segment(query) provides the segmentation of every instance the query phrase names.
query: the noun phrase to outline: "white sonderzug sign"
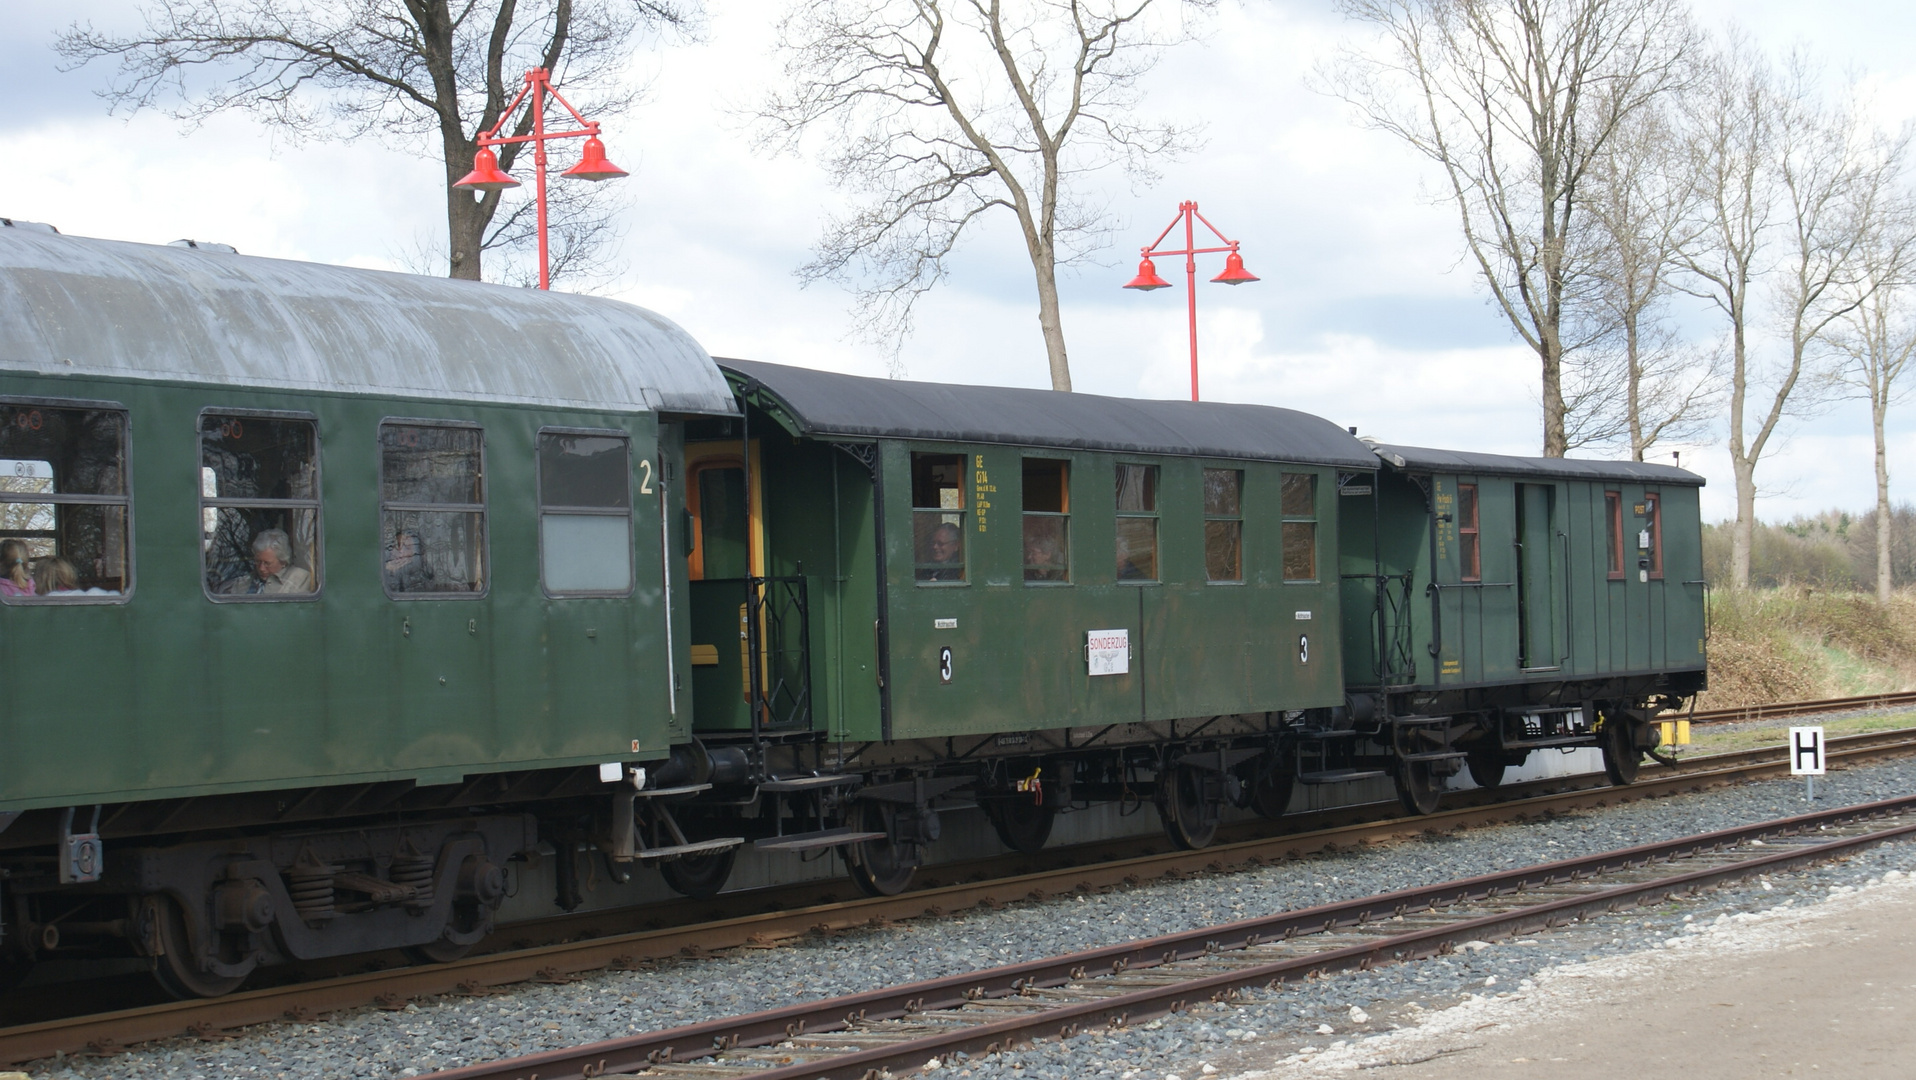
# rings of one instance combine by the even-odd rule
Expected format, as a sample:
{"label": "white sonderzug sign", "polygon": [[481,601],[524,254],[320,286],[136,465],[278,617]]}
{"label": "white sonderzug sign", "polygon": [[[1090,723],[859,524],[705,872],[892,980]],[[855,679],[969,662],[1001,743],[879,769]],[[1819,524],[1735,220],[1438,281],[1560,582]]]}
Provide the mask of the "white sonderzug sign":
{"label": "white sonderzug sign", "polygon": [[1126,675],[1129,669],[1129,648],[1128,629],[1087,630],[1086,652],[1089,676]]}

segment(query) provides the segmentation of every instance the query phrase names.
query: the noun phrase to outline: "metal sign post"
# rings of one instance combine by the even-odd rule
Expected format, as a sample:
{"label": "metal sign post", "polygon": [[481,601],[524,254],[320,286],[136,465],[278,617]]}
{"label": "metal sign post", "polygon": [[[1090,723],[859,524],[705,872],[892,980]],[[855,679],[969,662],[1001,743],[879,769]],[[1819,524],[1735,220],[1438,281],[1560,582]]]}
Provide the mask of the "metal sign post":
{"label": "metal sign post", "polygon": [[1806,796],[1810,801],[1815,799],[1814,778],[1825,773],[1825,746],[1824,729],[1820,725],[1789,728],[1789,749],[1791,774],[1804,776],[1806,780]]}

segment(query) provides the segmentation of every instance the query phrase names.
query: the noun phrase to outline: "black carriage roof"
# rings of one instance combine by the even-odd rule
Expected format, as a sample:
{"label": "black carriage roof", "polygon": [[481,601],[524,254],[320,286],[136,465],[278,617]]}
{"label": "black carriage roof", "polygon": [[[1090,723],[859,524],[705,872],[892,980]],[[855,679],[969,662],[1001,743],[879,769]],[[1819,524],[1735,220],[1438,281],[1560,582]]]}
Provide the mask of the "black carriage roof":
{"label": "black carriage roof", "polygon": [[538,290],[234,254],[218,247],[157,246],[60,235],[48,227],[0,221],[0,371],[85,375],[628,411],[736,414],[733,396],[705,350],[677,324],[644,309],[611,300]]}
{"label": "black carriage roof", "polygon": [[1129,399],[1031,389],[987,387],[871,378],[719,357],[718,364],[743,388],[752,380],[751,400],[772,412],[796,434],[816,438],[894,438],[966,443],[988,443],[1172,455],[1288,461],[1373,471],[1379,465],[1365,444],[1324,418],[1293,410],[1258,405]]}
{"label": "black carriage roof", "polygon": [[1487,474],[1696,486],[1701,488],[1706,482],[1704,477],[1677,467],[1630,461],[1614,461],[1568,458],[1526,457],[1382,444],[1375,444],[1375,454],[1394,467],[1403,471],[1454,474]]}

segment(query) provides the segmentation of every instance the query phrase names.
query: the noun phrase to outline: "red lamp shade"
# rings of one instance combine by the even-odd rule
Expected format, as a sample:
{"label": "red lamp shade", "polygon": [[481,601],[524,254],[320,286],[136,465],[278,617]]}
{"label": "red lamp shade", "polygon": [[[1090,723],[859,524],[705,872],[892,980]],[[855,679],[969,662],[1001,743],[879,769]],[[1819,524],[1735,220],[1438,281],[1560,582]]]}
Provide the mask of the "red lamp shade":
{"label": "red lamp shade", "polygon": [[605,157],[603,143],[594,135],[586,140],[580,162],[561,175],[565,177],[596,181],[625,177],[629,174],[608,161]]}
{"label": "red lamp shade", "polygon": [[482,148],[475,154],[474,170],[456,182],[453,186],[483,191],[497,191],[519,186],[520,182],[500,170],[496,155],[490,148]]}
{"label": "red lamp shade", "polygon": [[1171,287],[1169,283],[1165,281],[1157,275],[1154,263],[1148,256],[1141,260],[1137,276],[1122,287],[1145,291]]}
{"label": "red lamp shade", "polygon": [[1210,280],[1215,283],[1234,285],[1261,280],[1245,269],[1241,255],[1234,250],[1228,254],[1224,271]]}

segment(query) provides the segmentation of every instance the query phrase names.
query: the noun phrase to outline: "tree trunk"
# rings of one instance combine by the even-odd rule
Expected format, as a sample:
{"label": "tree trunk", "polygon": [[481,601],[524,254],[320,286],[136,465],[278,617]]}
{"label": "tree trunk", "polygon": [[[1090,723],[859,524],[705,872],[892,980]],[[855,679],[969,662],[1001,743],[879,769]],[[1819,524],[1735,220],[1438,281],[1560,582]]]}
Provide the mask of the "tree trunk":
{"label": "tree trunk", "polygon": [[1877,559],[1877,595],[1880,602],[1888,604],[1892,594],[1891,541],[1892,520],[1889,493],[1889,475],[1887,467],[1885,425],[1887,393],[1880,393],[1873,384],[1871,402],[1875,449],[1875,468],[1877,495],[1877,533],[1876,537]]}
{"label": "tree trunk", "polygon": [[467,191],[449,186],[447,194],[448,209],[450,278],[477,281],[482,280],[481,258],[486,217],[483,211],[482,202]]}
{"label": "tree trunk", "polygon": [[1567,450],[1564,401],[1562,391],[1562,370],[1561,343],[1555,327],[1545,325],[1540,355],[1542,370],[1542,391],[1544,419],[1543,456],[1562,458]]}
{"label": "tree trunk", "polygon": [[1732,535],[1731,587],[1746,589],[1750,587],[1752,570],[1752,556],[1754,536],[1756,489],[1754,478],[1756,462],[1733,450],[1732,458],[1737,506],[1737,515]]}
{"label": "tree trunk", "polygon": [[1053,391],[1069,392],[1073,389],[1061,319],[1055,273],[1055,258],[1051,250],[1032,237],[1033,225],[1027,224],[1026,229],[1029,252],[1034,269],[1039,302],[1039,319],[1047,353]]}
{"label": "tree trunk", "polygon": [[1645,449],[1642,428],[1640,398],[1642,374],[1639,352],[1640,346],[1638,313],[1634,307],[1625,312],[1625,356],[1627,368],[1626,402],[1628,430],[1632,452],[1632,461],[1643,462]]}

